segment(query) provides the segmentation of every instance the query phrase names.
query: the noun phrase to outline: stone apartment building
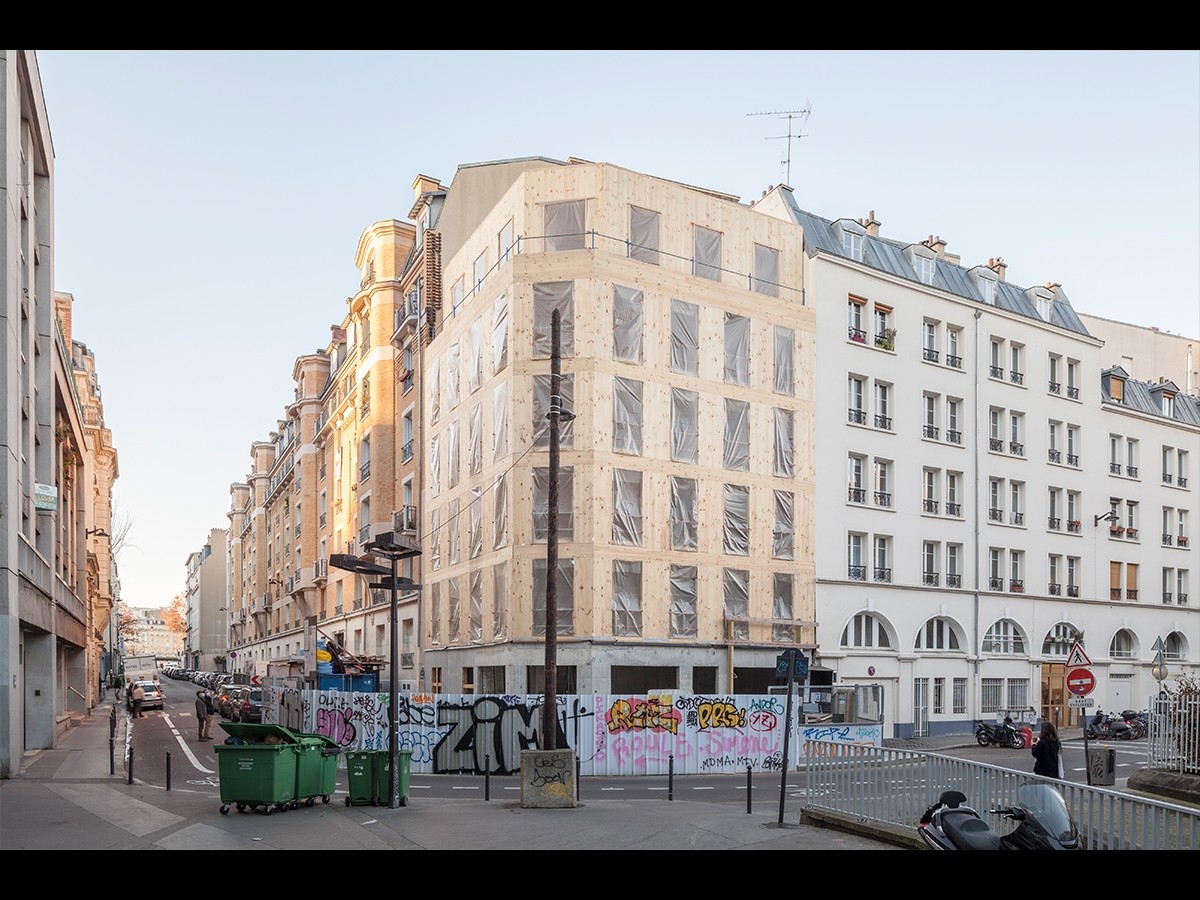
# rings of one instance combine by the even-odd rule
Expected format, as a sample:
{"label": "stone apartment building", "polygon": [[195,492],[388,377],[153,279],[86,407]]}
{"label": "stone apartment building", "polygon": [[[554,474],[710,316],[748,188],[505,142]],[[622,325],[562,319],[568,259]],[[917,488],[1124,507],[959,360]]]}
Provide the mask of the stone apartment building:
{"label": "stone apartment building", "polygon": [[229,644],[229,633],[226,616],[227,550],[227,530],[214,528],[203,547],[189,555],[186,562],[185,616],[186,624],[183,651],[184,664],[187,668],[204,671],[221,671],[227,667]]}

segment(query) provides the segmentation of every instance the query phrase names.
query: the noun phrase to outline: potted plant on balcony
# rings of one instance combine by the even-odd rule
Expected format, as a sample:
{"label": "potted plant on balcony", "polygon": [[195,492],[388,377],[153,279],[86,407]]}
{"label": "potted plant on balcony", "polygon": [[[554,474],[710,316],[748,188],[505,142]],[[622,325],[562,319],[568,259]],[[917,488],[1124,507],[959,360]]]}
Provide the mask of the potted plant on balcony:
{"label": "potted plant on balcony", "polygon": [[852,328],[850,331],[850,339],[855,342],[861,343],[865,343],[865,333],[861,330]]}
{"label": "potted plant on balcony", "polygon": [[1188,546],[1189,540],[1188,536],[1184,535],[1179,535],[1176,540],[1177,546]]}
{"label": "potted plant on balcony", "polygon": [[1110,535],[1117,536],[1123,536],[1126,530],[1124,526],[1116,525],[1110,525]]}
{"label": "potted plant on balcony", "polygon": [[897,329],[890,327],[882,328],[875,336],[875,346],[890,351],[894,349],[894,343],[897,333]]}
{"label": "potted plant on balcony", "polygon": [[1081,527],[1081,520],[1070,520],[1068,523],[1068,529],[1074,531],[1078,531]]}

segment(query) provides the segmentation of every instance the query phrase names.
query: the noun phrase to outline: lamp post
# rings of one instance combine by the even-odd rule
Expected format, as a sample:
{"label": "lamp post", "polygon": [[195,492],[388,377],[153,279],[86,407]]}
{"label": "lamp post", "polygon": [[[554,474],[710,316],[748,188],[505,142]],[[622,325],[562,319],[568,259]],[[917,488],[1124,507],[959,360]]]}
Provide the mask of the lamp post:
{"label": "lamp post", "polygon": [[[397,705],[399,653],[397,620],[399,583],[397,568],[399,560],[420,555],[420,548],[403,538],[398,538],[393,532],[383,532],[364,546],[368,553],[361,557],[348,554],[332,554],[328,563],[336,568],[368,576],[383,577],[385,581],[367,584],[372,588],[389,588],[390,594],[389,723],[389,808],[394,809],[399,807],[397,770],[398,750],[398,724]],[[403,586],[407,590],[419,590],[421,586],[406,580]],[[390,565],[384,566],[374,560],[376,554],[387,558]]]}

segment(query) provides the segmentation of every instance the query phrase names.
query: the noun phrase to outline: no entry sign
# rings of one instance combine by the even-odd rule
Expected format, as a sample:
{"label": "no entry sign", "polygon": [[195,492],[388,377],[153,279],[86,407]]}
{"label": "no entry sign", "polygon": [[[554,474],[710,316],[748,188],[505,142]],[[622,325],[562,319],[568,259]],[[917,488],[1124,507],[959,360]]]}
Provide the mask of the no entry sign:
{"label": "no entry sign", "polygon": [[1094,690],[1096,684],[1095,677],[1090,669],[1081,667],[1069,670],[1066,677],[1067,689],[1073,694],[1079,696],[1086,696]]}

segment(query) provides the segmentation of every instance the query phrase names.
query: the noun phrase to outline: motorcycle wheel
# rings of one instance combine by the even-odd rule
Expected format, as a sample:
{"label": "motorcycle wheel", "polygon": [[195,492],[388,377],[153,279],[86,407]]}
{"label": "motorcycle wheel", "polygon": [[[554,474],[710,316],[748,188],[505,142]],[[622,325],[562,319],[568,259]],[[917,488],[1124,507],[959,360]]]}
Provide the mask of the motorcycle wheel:
{"label": "motorcycle wheel", "polygon": [[988,746],[991,742],[988,738],[984,732],[980,731],[981,732],[976,732],[976,737],[977,741],[980,746]]}
{"label": "motorcycle wheel", "polygon": [[1094,740],[1098,737],[1094,729],[1088,728],[1086,731],[1086,736],[1090,739]]}
{"label": "motorcycle wheel", "polygon": [[1019,732],[1014,732],[1010,738],[1010,745],[1012,749],[1024,749],[1025,747],[1024,736]]}

